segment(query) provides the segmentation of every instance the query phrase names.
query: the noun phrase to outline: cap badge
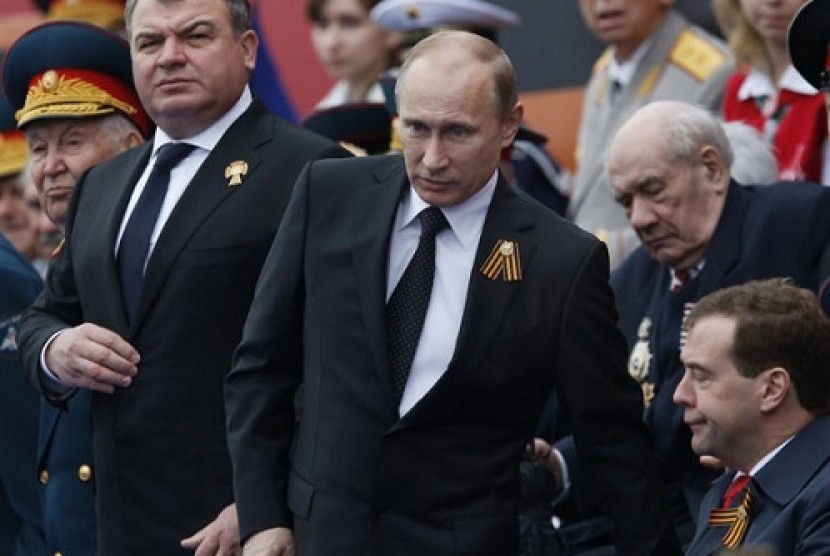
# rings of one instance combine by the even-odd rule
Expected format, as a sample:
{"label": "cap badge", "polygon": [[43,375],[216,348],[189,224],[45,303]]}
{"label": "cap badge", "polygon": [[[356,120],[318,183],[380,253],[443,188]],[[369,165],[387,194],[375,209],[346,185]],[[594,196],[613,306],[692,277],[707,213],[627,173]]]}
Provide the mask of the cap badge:
{"label": "cap badge", "polygon": [[406,16],[409,20],[416,21],[420,19],[420,10],[418,6],[414,4],[409,4],[405,6],[405,10]]}
{"label": "cap badge", "polygon": [[518,242],[500,239],[495,244],[488,257],[480,269],[481,273],[491,280],[495,280],[499,278],[506,282],[520,281],[522,277],[521,261]]}
{"label": "cap badge", "polygon": [[58,88],[59,82],[59,76],[55,70],[48,70],[41,76],[41,86],[44,91],[49,93],[54,92]]}
{"label": "cap badge", "polygon": [[225,178],[229,179],[228,184],[228,188],[242,185],[242,177],[246,176],[249,168],[247,162],[243,160],[236,160],[227,165],[225,172]]}

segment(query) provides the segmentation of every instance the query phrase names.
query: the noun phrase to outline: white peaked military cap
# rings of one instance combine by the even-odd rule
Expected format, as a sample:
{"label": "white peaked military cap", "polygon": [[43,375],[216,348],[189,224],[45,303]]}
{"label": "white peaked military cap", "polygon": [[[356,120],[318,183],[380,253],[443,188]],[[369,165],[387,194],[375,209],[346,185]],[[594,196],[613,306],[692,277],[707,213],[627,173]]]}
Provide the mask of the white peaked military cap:
{"label": "white peaked military cap", "polygon": [[488,28],[498,28],[517,25],[521,18],[515,13],[505,8],[480,0],[383,0],[373,7],[370,14],[372,19],[379,27],[396,31],[408,31],[416,29],[450,26]]}

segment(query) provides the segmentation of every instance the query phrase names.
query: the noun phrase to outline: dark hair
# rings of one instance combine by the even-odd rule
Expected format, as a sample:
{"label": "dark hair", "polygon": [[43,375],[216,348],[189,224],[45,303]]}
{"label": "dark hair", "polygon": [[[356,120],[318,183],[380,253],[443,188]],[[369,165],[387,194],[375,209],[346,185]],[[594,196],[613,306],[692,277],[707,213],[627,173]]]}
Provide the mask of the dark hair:
{"label": "dark hair", "polygon": [[755,377],[765,370],[778,366],[783,367],[789,374],[801,406],[815,414],[827,413],[830,408],[830,320],[822,311],[814,292],[794,286],[788,278],[774,278],[761,281],[755,281],[717,291],[701,299],[690,313],[684,325],[687,332],[706,317],[723,316],[736,319],[736,326],[730,355],[740,374],[747,377]]}
{"label": "dark hair", "polygon": [[[323,19],[323,11],[326,4],[331,0],[306,0],[306,15],[309,21],[316,23],[320,23]],[[365,9],[367,13],[382,0],[357,0]]]}
{"label": "dark hair", "polygon": [[[250,5],[248,0],[224,0],[229,12],[231,26],[237,38],[251,28],[250,15]],[[126,0],[125,11],[125,25],[128,36],[131,35],[131,27],[133,14],[136,6],[139,0]],[[159,3],[166,4],[176,3],[182,0],[154,0]]]}

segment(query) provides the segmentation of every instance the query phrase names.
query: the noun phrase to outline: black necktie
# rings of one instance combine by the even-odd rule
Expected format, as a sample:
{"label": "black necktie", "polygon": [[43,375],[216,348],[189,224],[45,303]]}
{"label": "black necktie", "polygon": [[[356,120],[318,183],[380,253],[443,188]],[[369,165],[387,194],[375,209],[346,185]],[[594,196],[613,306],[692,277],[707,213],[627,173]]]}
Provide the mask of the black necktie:
{"label": "black necktie", "polygon": [[118,252],[118,259],[123,296],[129,319],[132,320],[138,305],[142,287],[145,264],[149,250],[151,236],[168,187],[171,170],[177,165],[194,149],[194,145],[183,143],[169,143],[159,149],[154,166],[124,230]]}
{"label": "black necktie", "polygon": [[422,228],[418,246],[410,262],[406,268],[387,305],[387,328],[389,340],[390,360],[393,382],[397,399],[401,398],[410,370],[423,327],[432,289],[435,266],[435,236],[449,224],[440,209],[436,207],[429,207],[418,215]]}

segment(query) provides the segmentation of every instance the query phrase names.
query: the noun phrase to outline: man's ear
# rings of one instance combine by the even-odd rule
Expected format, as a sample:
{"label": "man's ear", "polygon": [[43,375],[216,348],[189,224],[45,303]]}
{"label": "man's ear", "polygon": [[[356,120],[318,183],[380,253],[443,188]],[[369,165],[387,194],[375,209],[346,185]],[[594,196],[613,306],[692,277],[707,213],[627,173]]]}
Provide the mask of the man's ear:
{"label": "man's ear", "polygon": [[727,168],[720,152],[714,147],[710,145],[704,145],[699,152],[700,161],[704,169],[706,180],[713,185],[721,192],[725,191],[729,183],[729,168]]}
{"label": "man's ear", "polygon": [[774,367],[765,371],[759,376],[760,382],[759,387],[761,388],[760,397],[761,404],[759,409],[764,413],[771,412],[783,404],[787,396],[791,390],[791,380],[788,371],[782,367]]}
{"label": "man's ear", "polygon": [[524,108],[521,102],[517,102],[515,106],[507,116],[502,127],[502,136],[501,147],[506,148],[511,145],[517,133],[523,118]]}

